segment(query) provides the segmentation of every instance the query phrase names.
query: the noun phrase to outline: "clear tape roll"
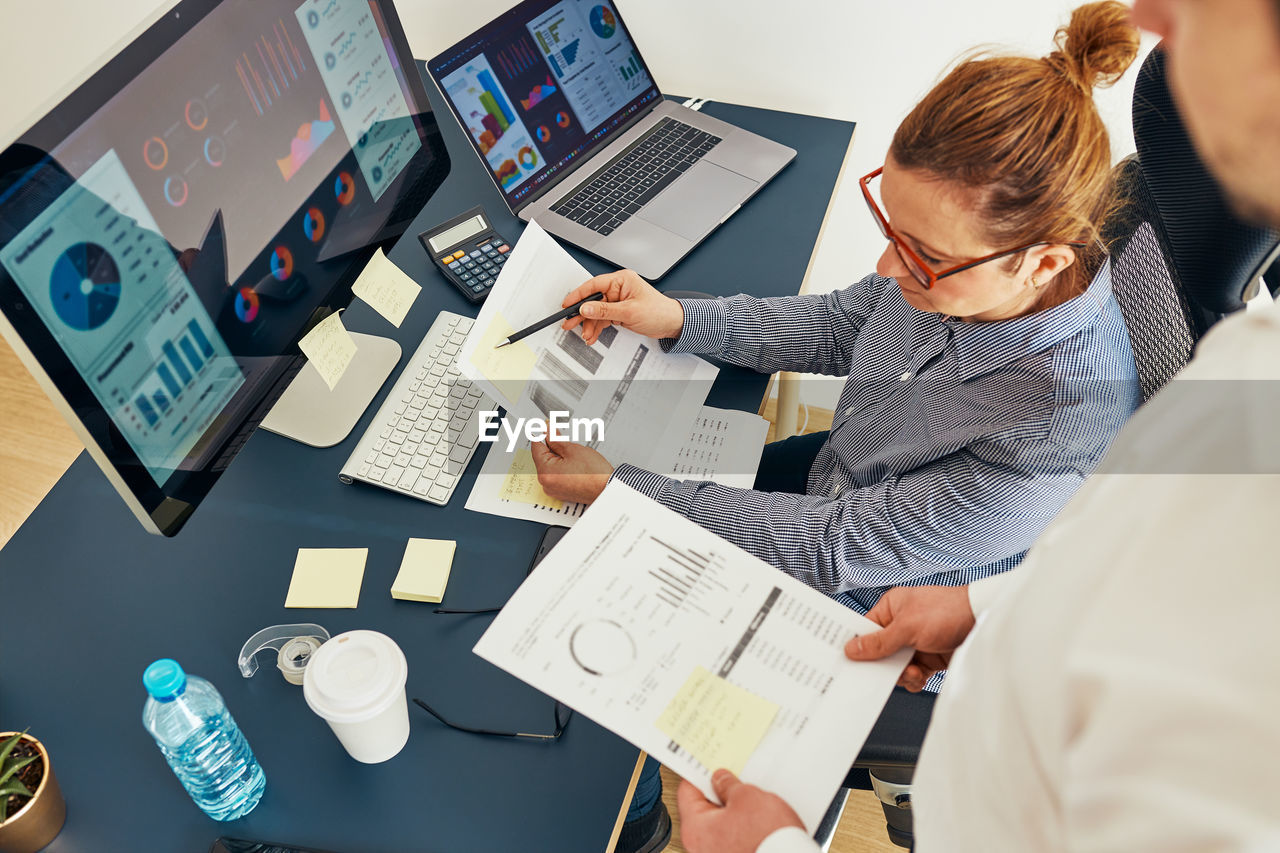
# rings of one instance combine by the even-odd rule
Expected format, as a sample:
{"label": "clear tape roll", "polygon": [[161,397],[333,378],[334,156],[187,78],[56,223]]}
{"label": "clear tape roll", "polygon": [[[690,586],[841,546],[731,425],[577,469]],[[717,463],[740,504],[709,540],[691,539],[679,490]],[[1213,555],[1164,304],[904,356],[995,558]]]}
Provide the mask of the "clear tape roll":
{"label": "clear tape roll", "polygon": [[277,666],[288,683],[302,685],[305,669],[315,651],[331,636],[324,627],[312,622],[269,626],[257,632],[246,641],[238,657],[238,666],[244,678],[252,677],[258,668],[255,656],[268,649],[276,651]]}
{"label": "clear tape roll", "polygon": [[300,636],[287,641],[278,651],[277,666],[287,682],[296,685],[302,685],[306,666],[317,649],[319,649],[323,642],[320,638],[311,636]]}

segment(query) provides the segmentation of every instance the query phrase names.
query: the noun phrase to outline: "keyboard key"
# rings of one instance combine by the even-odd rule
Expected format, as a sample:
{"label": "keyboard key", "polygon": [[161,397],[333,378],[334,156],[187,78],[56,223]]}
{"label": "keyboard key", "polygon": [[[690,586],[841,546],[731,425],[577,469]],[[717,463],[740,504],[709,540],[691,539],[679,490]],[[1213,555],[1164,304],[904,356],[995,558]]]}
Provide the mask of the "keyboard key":
{"label": "keyboard key", "polygon": [[383,484],[389,486],[396,486],[401,476],[404,472],[404,468],[400,466],[391,466],[382,479]]}
{"label": "keyboard key", "polygon": [[450,460],[458,463],[465,463],[469,458],[469,449],[464,447],[456,447],[450,452],[449,457]]}
{"label": "keyboard key", "polygon": [[371,480],[375,482],[381,482],[386,472],[385,468],[378,467],[374,466],[367,476]]}
{"label": "keyboard key", "polygon": [[432,484],[431,481],[425,478],[420,478],[412,491],[418,495],[424,496],[427,494],[428,490]]}
{"label": "keyboard key", "polygon": [[419,455],[413,458],[410,463],[411,467],[418,469],[422,469],[426,468],[427,457]]}
{"label": "keyboard key", "polygon": [[434,465],[428,465],[423,468],[422,478],[434,481],[442,472],[442,468]]}
{"label": "keyboard key", "polygon": [[442,473],[435,479],[435,483],[446,488],[452,488],[457,481],[457,476],[445,473]]}
{"label": "keyboard key", "polygon": [[415,468],[408,468],[397,484],[398,488],[408,491],[414,487],[419,478],[419,471]]}
{"label": "keyboard key", "polygon": [[428,491],[428,496],[438,501],[443,502],[448,501],[449,493],[447,489],[438,485],[433,485]]}
{"label": "keyboard key", "polygon": [[377,456],[376,463],[377,467],[382,468],[388,467],[393,463],[394,456],[389,454],[384,453]]}

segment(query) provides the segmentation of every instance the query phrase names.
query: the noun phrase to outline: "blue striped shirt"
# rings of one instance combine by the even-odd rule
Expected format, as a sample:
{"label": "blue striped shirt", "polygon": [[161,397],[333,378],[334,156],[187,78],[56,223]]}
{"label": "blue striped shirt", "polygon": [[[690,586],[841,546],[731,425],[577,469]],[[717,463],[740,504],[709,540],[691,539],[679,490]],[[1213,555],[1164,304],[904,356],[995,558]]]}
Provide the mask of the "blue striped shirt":
{"label": "blue striped shirt", "polygon": [[623,463],[614,476],[793,576],[865,613],[888,587],[906,585],[961,585],[1013,568],[1102,457],[1112,439],[1141,400],[1128,334],[1112,291],[1107,262],[1083,294],[1051,309],[1005,321],[972,323],[911,308],[894,280],[871,275],[850,288],[829,294],[763,299],[742,295],[726,299],[682,300],[686,318],[680,338],[662,343],[671,352],[708,354],[756,370],[847,375],[829,437],[813,463],[805,495],[753,491],[704,482],[675,480]]}

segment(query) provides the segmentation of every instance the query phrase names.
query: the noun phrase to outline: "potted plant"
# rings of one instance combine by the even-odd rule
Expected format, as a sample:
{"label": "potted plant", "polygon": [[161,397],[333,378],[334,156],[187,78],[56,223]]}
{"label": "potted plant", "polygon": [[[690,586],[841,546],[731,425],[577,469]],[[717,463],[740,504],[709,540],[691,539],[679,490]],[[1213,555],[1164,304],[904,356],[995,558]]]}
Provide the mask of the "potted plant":
{"label": "potted plant", "polygon": [[55,778],[49,756],[42,743],[24,732],[0,733],[0,853],[33,853],[49,844],[59,833],[65,821],[65,801]]}

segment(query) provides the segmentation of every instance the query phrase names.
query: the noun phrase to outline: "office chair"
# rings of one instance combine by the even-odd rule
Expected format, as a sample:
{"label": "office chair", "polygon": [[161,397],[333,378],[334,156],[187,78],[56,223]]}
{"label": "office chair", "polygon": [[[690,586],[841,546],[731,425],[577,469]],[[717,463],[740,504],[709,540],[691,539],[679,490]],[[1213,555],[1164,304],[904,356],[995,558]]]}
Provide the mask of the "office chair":
{"label": "office chair", "polygon": [[[1196,342],[1224,315],[1242,309],[1265,272],[1271,290],[1280,290],[1280,232],[1249,225],[1232,214],[1219,187],[1195,153],[1167,86],[1164,51],[1158,47],[1144,60],[1135,87],[1132,114],[1137,152],[1115,168],[1119,204],[1102,229],[1111,254],[1113,288],[1129,331],[1144,402],[1188,362]],[[913,843],[909,784],[934,704],[934,694],[914,694],[896,687],[844,783],[847,788],[873,789],[884,810],[890,841],[908,849]],[[833,829],[847,793],[841,790],[828,814]]]}

